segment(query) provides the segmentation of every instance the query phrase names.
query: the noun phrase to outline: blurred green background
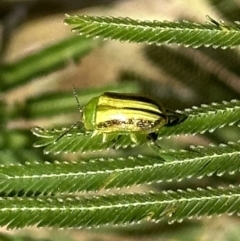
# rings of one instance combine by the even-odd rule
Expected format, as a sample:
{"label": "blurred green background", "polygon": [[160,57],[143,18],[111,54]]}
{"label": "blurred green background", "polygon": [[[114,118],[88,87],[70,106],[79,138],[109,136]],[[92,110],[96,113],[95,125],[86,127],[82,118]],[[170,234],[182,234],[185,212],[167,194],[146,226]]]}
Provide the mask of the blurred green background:
{"label": "blurred green background", "polygon": [[[75,123],[79,115],[76,103],[72,93],[72,83],[77,88],[81,104],[86,103],[88,99],[107,90],[131,92],[140,92],[159,99],[167,107],[173,109],[182,109],[224,100],[239,99],[240,91],[240,62],[239,49],[216,49],[203,47],[196,49],[174,46],[151,46],[107,41],[103,43],[96,41],[82,39],[71,33],[70,27],[63,24],[64,14],[82,14],[119,16],[147,20],[192,20],[205,23],[207,14],[216,19],[222,19],[228,21],[240,21],[240,0],[225,1],[215,0],[194,0],[190,1],[178,0],[167,1],[163,0],[110,0],[88,1],[50,0],[46,1],[30,0],[1,0],[0,5],[0,75],[1,127],[0,144],[1,152],[0,159],[8,155],[7,151],[14,150],[15,156],[21,159],[17,151],[31,149],[35,139],[29,130],[36,125],[48,128]],[[72,240],[240,240],[239,225],[239,220],[235,218],[223,217],[172,225],[164,224],[146,224],[136,227],[107,229],[90,231],[51,231],[31,229],[21,231],[20,235],[28,233],[33,237],[42,238],[52,236],[53,240],[70,240],[70,235]],[[209,143],[219,143],[239,139],[239,128],[229,127],[204,136],[188,137],[181,137],[183,145],[205,145]],[[40,149],[34,153],[38,159],[41,154]],[[172,147],[176,144],[171,142],[164,144]],[[24,153],[24,161],[28,154]],[[1,240],[8,240],[5,236]],[[201,186],[200,181],[196,186]]]}

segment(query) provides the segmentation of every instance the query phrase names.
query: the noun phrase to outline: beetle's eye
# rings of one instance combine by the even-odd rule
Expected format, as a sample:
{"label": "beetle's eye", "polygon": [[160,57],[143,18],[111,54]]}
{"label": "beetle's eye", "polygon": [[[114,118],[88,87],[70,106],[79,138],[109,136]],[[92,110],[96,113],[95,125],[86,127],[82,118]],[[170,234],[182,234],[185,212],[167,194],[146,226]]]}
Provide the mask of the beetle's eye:
{"label": "beetle's eye", "polygon": [[185,120],[186,118],[187,120],[187,116],[183,114],[177,113],[171,110],[168,109],[166,110],[167,114],[167,119],[168,117],[167,124],[164,126],[173,126],[179,124]]}

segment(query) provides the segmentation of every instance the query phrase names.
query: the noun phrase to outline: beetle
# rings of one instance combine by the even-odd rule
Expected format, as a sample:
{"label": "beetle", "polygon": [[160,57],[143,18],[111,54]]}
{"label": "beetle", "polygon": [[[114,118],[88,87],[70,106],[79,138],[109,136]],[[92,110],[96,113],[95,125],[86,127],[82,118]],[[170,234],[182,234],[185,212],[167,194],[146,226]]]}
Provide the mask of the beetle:
{"label": "beetle", "polygon": [[[106,142],[110,133],[116,133],[120,135],[130,135],[131,141],[137,145],[139,142],[139,136],[143,135],[154,142],[157,140],[157,134],[159,129],[163,126],[173,126],[178,124],[185,120],[187,116],[164,108],[161,103],[149,97],[141,95],[135,94],[120,93],[106,92],[99,96],[93,98],[81,109],[75,88],[73,88],[74,95],[76,99],[81,116],[80,122],[86,131],[92,131],[92,137],[99,134],[103,134],[103,142]],[[61,135],[57,140],[59,139],[69,131],[69,129]]]}

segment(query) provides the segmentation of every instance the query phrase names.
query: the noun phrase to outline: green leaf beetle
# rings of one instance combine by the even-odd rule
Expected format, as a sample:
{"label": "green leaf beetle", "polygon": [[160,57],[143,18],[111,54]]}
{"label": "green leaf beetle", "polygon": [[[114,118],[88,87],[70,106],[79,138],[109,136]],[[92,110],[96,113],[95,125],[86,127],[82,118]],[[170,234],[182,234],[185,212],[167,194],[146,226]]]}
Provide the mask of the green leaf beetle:
{"label": "green leaf beetle", "polygon": [[[91,137],[99,134],[103,134],[103,142],[107,142],[109,134],[114,133],[121,135],[130,135],[131,141],[136,144],[139,144],[139,136],[145,135],[146,141],[149,140],[156,141],[159,128],[163,126],[173,126],[178,124],[185,120],[187,116],[164,108],[161,103],[149,97],[136,94],[106,92],[99,96],[93,98],[81,109],[78,98],[74,87],[73,85],[73,90],[81,116],[80,122],[86,131],[92,131]],[[72,128],[77,125],[75,124],[60,136],[57,140],[63,136]]]}

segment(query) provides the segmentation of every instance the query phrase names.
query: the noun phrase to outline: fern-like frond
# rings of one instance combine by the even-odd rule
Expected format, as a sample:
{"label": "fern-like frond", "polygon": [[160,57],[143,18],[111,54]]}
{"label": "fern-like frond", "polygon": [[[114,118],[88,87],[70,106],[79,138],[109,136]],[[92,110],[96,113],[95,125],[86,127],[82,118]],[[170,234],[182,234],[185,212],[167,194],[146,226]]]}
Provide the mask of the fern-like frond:
{"label": "fern-like frond", "polygon": [[206,132],[206,131],[213,132],[217,129],[228,125],[229,126],[239,123],[240,119],[240,100],[233,100],[229,102],[225,101],[221,103],[213,103],[209,105],[202,104],[199,108],[195,106],[190,109],[186,109],[183,113],[189,117],[185,121],[180,124],[175,126],[174,128],[164,127],[159,130],[159,138],[164,137],[168,137],[173,135],[186,134],[198,134],[198,133],[202,134]]}
{"label": "fern-like frond", "polygon": [[[33,134],[41,138],[41,140],[34,143],[34,147],[45,147],[44,152],[46,154],[52,153],[56,154],[63,153],[73,153],[81,151],[81,152],[94,151],[98,151],[105,150],[111,148],[118,149],[120,148],[135,147],[137,144],[132,141],[129,134],[124,134],[120,135],[118,132],[110,133],[108,135],[107,141],[103,141],[104,139],[104,134],[100,134],[92,136],[93,131],[87,131],[81,126],[79,125],[71,129],[67,128],[49,130],[43,129],[45,128],[36,127],[32,129]],[[146,143],[146,135],[143,135],[138,138],[138,145]]]}
{"label": "fern-like frond", "polygon": [[219,23],[214,20],[209,18],[210,22],[203,24],[187,21],[177,21],[173,22],[167,21],[145,21],[135,20],[130,18],[97,16],[79,15],[72,16],[66,15],[65,23],[75,26],[72,30],[76,32],[80,35],[86,36],[92,38],[100,37],[104,39],[110,39],[122,41],[126,41],[140,43],[140,42],[150,44],[172,44],[170,43],[181,44],[187,46],[196,47],[205,46],[207,47],[212,46],[216,48],[219,47],[234,47],[240,45],[240,26],[238,22],[231,26],[223,23]]}
{"label": "fern-like frond", "polygon": [[[67,128],[63,129],[47,130],[37,127],[32,130],[35,135],[42,139],[35,143],[35,147],[45,147],[45,153],[75,152],[79,151],[83,152],[101,150],[111,148],[125,148],[129,146],[137,146],[131,139],[129,134],[110,133],[107,142],[103,142],[103,135],[101,134],[92,137],[92,131],[85,131],[85,129],[79,125],[79,127],[73,128],[71,130],[67,131]],[[213,132],[215,129],[223,127],[227,125],[232,125],[239,122],[240,118],[240,101],[236,100],[229,101],[231,102],[215,103],[208,105],[203,105],[200,107],[193,107],[192,109],[188,109],[182,112],[188,116],[186,120],[180,124],[172,127],[163,127],[159,129],[159,140],[163,137],[169,137],[173,135],[188,134],[195,134],[200,133],[202,134],[207,131]],[[142,136],[139,140],[139,144],[147,143],[146,137]],[[64,132],[66,132],[68,132],[59,139],[58,139]]]}
{"label": "fern-like frond", "polygon": [[71,196],[55,197],[27,198],[0,198],[0,226],[6,226],[9,228],[17,228],[36,225],[39,227],[74,227],[78,228],[83,227],[96,227],[102,225],[121,225],[146,221],[158,222],[164,219],[170,222],[179,221],[186,219],[225,214],[239,214],[240,210],[240,186],[231,186],[227,188],[211,189],[213,188],[182,191],[165,191],[161,193],[125,194],[106,195],[87,197],[76,197]]}
{"label": "fern-like frond", "polygon": [[158,150],[160,156],[151,157],[140,155],[136,156],[113,158],[101,158],[85,160],[80,158],[78,162],[54,162],[56,163],[31,162],[24,165],[17,164],[0,166],[0,192],[6,194],[14,192],[17,193],[24,193],[28,195],[38,193],[50,194],[63,193],[68,193],[84,191],[96,191],[104,189],[128,187],[133,185],[150,184],[154,182],[169,181],[179,181],[185,178],[209,176],[214,174],[221,175],[225,173],[234,174],[240,170],[240,142],[225,145],[204,147],[192,147],[190,151]]}

